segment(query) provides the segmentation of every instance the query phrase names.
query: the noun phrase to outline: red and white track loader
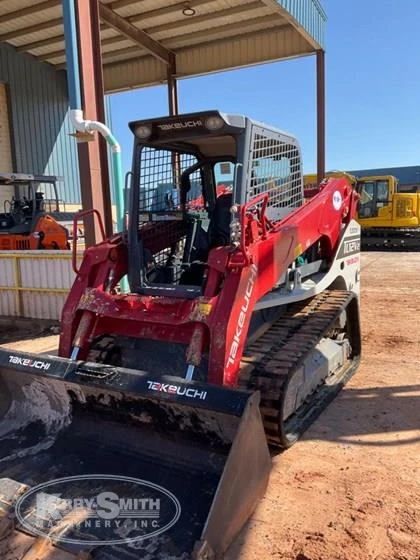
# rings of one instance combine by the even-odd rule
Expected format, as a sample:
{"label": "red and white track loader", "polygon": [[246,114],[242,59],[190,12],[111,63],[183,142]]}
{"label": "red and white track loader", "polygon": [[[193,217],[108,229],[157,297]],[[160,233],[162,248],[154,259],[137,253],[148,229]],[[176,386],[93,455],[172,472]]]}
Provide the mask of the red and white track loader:
{"label": "red and white track loader", "polygon": [[[84,553],[95,559],[188,558],[210,559],[220,557],[251,514],[265,490],[270,470],[269,446],[288,448],[350,378],[359,363],[361,343],[359,322],[360,228],[355,219],[358,195],[346,178],[328,179],[318,194],[304,204],[300,147],[295,137],[245,117],[210,111],[129,123],[135,139],[127,230],[87,249],[62,313],[59,357],[31,355],[4,350],[0,352],[2,478],[31,486],[60,477],[96,474],[142,479],[165,488],[177,498],[181,507],[175,523],[162,535],[145,539],[140,530],[130,532],[131,543],[99,545],[88,531]],[[54,532],[51,538],[58,550],[69,550],[62,533]],[[215,185],[224,181],[231,186],[218,193]],[[130,290],[120,289],[125,275]]]}

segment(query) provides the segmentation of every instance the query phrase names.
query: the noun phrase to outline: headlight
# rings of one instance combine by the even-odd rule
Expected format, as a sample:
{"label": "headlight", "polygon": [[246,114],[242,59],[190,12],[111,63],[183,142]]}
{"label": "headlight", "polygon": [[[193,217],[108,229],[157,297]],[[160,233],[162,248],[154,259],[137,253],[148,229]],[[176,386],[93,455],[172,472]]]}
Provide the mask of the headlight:
{"label": "headlight", "polygon": [[135,133],[138,138],[142,139],[146,139],[150,137],[152,133],[152,129],[151,126],[144,125],[140,125],[135,128]]}
{"label": "headlight", "polygon": [[209,130],[213,131],[221,129],[224,125],[224,121],[221,117],[217,116],[212,116],[205,119],[205,127]]}

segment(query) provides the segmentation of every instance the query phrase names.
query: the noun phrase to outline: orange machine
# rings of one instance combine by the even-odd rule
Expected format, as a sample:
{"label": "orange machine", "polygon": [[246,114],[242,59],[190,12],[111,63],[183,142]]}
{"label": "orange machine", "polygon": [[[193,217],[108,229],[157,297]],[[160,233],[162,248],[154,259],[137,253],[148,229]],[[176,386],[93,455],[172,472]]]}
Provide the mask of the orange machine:
{"label": "orange machine", "polygon": [[68,230],[58,222],[59,210],[59,203],[56,186],[57,176],[38,176],[23,174],[0,173],[0,198],[4,209],[0,214],[0,250],[25,250],[52,249],[65,250],[69,249]]}

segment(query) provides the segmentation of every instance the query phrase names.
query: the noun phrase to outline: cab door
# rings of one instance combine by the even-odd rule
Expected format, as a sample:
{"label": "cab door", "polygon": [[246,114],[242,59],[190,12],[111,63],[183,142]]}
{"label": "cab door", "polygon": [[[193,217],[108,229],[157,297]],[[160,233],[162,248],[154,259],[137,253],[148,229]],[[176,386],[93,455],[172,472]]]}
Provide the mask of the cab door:
{"label": "cab door", "polygon": [[379,211],[380,209],[389,205],[390,204],[389,195],[389,184],[387,180],[371,180],[367,181],[360,181],[359,186],[360,200],[359,204],[358,215],[360,219],[373,218],[378,217]]}

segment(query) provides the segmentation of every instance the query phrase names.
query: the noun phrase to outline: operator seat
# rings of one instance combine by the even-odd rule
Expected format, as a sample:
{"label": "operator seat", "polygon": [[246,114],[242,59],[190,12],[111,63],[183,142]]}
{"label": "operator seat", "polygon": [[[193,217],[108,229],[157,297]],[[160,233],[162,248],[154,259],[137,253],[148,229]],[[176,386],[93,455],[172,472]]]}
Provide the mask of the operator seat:
{"label": "operator seat", "polygon": [[182,274],[179,283],[181,285],[193,285],[198,286],[202,284],[206,267],[205,262],[208,258],[209,252],[216,247],[225,246],[230,243],[230,228],[231,214],[230,210],[232,203],[232,193],[226,193],[216,198],[215,207],[211,213],[208,228],[207,235],[205,241],[201,236],[201,247],[198,253],[201,258],[199,262],[192,262],[189,267]]}
{"label": "operator seat", "polygon": [[225,193],[216,198],[215,206],[210,216],[210,220],[208,230],[208,251],[216,247],[229,245],[230,241],[230,225],[231,219],[232,193]]}

